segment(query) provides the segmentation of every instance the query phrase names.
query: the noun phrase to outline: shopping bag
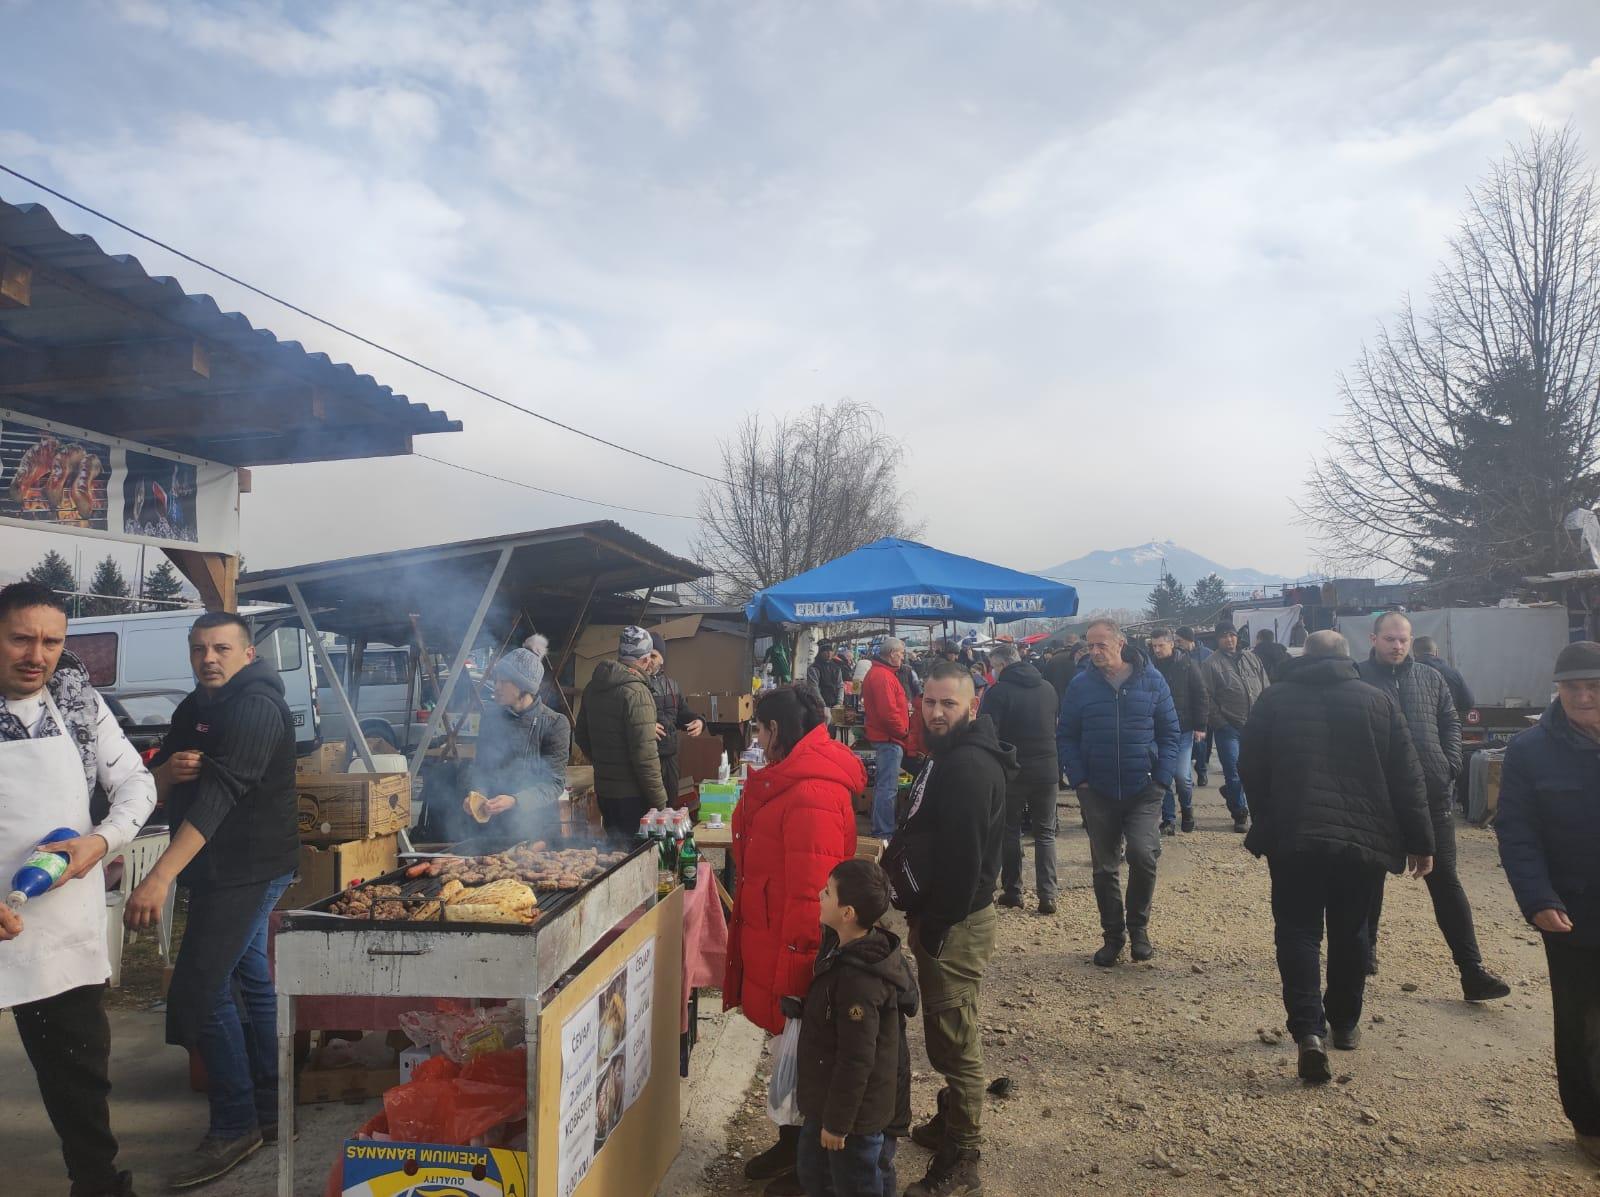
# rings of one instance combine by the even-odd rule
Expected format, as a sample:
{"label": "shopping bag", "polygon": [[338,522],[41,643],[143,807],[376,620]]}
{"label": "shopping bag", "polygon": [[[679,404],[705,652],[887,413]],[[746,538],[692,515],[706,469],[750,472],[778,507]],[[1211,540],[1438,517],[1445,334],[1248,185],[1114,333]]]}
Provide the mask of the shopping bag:
{"label": "shopping bag", "polygon": [[783,1032],[778,1038],[773,1052],[774,1062],[768,1089],[768,1117],[779,1126],[791,1125],[798,1126],[803,1122],[798,1105],[798,1048],[800,1019],[788,1019]]}

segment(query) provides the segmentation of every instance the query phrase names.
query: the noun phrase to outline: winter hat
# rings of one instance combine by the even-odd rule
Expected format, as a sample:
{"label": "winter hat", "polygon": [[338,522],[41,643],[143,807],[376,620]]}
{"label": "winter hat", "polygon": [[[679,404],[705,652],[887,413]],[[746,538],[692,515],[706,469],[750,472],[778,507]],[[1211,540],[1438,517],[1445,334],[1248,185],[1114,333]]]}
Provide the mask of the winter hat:
{"label": "winter hat", "polygon": [[1600,644],[1593,641],[1579,641],[1567,645],[1559,652],[1554,671],[1554,680],[1558,682],[1564,681],[1587,680],[1600,678]]}
{"label": "winter hat", "polygon": [[619,640],[619,658],[624,661],[642,660],[652,651],[653,643],[649,632],[637,626],[630,625],[623,628]]}
{"label": "winter hat", "polygon": [[526,648],[516,648],[505,654],[494,666],[492,676],[497,680],[507,681],[517,686],[522,693],[537,694],[540,688],[545,670],[544,664],[540,657]]}
{"label": "winter hat", "polygon": [[1228,620],[1224,620],[1217,623],[1214,630],[1217,635],[1237,635],[1237,630],[1234,624]]}
{"label": "winter hat", "polygon": [[547,657],[549,645],[548,637],[540,633],[533,633],[523,643],[523,647],[542,659]]}

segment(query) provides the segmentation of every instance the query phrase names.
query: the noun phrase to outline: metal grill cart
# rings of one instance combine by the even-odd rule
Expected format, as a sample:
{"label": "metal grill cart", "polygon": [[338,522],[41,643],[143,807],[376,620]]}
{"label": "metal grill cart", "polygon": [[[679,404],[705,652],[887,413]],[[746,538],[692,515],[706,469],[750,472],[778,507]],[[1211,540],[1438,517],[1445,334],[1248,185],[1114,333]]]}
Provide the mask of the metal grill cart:
{"label": "metal grill cart", "polygon": [[[521,1003],[526,1020],[528,1137],[530,1172],[554,1152],[562,1138],[556,1117],[559,1095],[540,1093],[540,1075],[561,1075],[561,1045],[555,1027],[540,1026],[547,1000],[572,1006],[588,982],[603,987],[607,977],[588,975],[611,966],[608,958],[624,937],[632,946],[659,939],[654,953],[656,994],[672,998],[654,1005],[671,1020],[669,1067],[659,1070],[670,1084],[671,1151],[676,1153],[676,995],[681,987],[681,898],[677,893],[657,905],[658,858],[654,845],[644,844],[579,889],[541,896],[539,920],[530,925],[373,922],[330,914],[331,897],[307,909],[287,913],[275,940],[281,1128],[293,1127],[295,1092],[293,1077],[294,997],[319,996],[502,999]],[[278,1195],[293,1197],[294,1135],[284,1132],[278,1146]],[[623,935],[569,978],[568,973],[609,934],[620,929]],[[559,992],[549,992],[564,977],[569,981]],[[657,1099],[665,1101],[666,1087],[656,1086]]]}

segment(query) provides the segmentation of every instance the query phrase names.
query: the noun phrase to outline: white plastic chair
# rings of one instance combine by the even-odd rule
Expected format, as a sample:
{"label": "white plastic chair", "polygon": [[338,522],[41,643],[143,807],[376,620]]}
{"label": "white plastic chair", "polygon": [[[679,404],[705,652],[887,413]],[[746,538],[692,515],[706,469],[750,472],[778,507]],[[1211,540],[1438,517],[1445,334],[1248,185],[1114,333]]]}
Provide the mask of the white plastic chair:
{"label": "white plastic chair", "polygon": [[[110,859],[123,859],[124,866],[118,890],[106,894],[108,951],[111,965],[111,987],[119,987],[124,943],[136,941],[137,933],[125,931],[122,916],[127,901],[133,890],[148,874],[170,843],[170,833],[164,827],[138,836]],[[170,960],[171,933],[176,893],[176,886],[170,888],[156,934],[159,938],[161,959]]]}

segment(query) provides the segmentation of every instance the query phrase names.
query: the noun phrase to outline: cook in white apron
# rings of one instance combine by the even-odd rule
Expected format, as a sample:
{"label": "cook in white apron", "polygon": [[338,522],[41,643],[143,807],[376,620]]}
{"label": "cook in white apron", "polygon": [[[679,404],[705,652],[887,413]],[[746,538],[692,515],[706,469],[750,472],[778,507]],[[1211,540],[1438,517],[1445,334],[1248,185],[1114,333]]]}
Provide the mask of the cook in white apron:
{"label": "cook in white apron", "polygon": [[[16,939],[0,942],[0,1008],[36,1001],[83,986],[106,982],[111,974],[107,944],[104,870],[98,862],[84,877],[64,883],[27,903],[22,912],[24,930]],[[81,836],[91,830],[90,805],[83,764],[64,720],[47,690],[41,692],[45,709],[62,734],[0,742],[0,885],[9,890],[10,879],[31,855],[41,839],[55,828],[71,828]]]}

